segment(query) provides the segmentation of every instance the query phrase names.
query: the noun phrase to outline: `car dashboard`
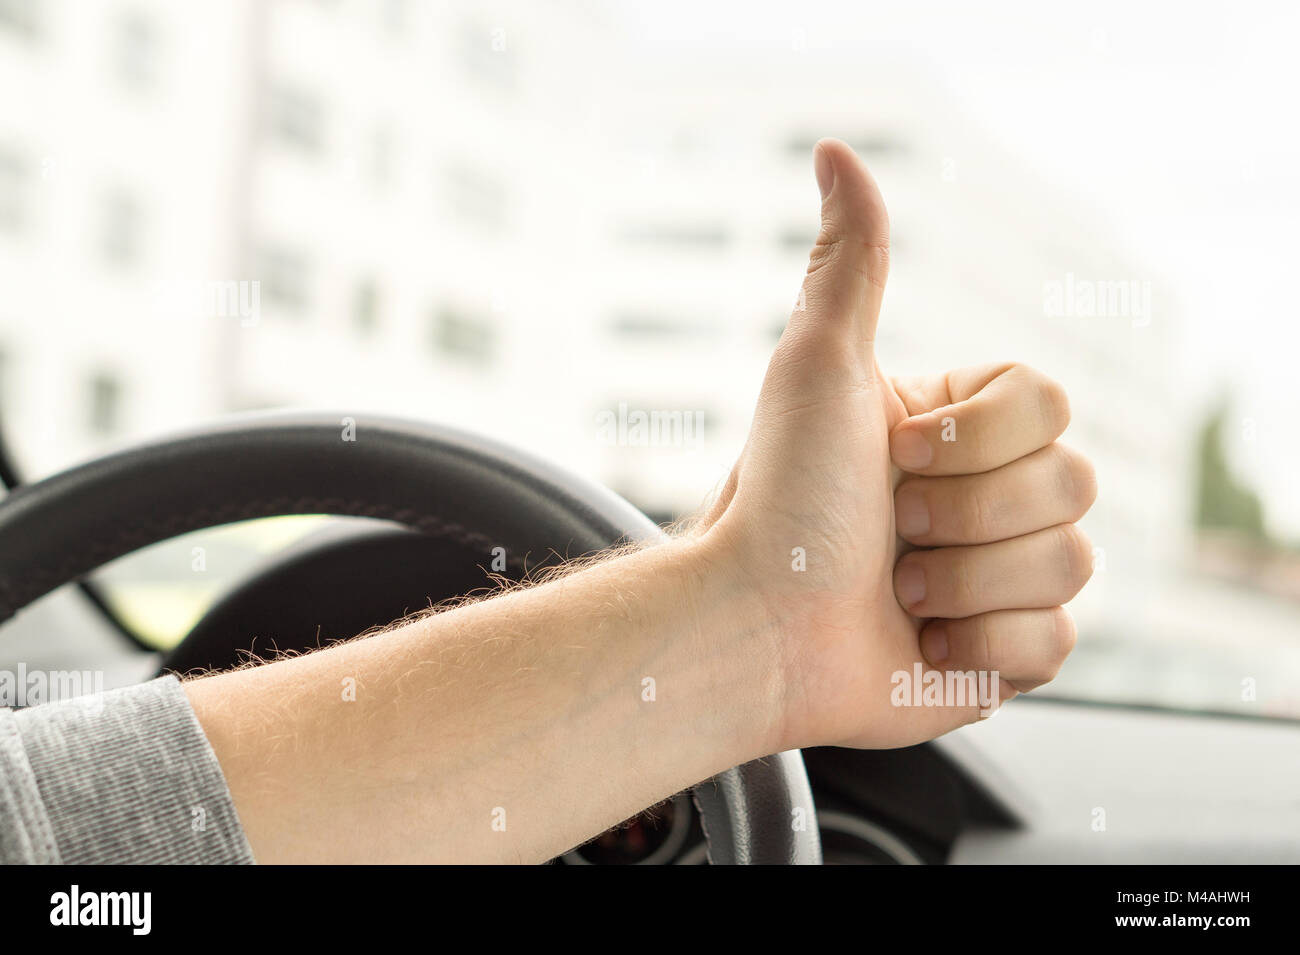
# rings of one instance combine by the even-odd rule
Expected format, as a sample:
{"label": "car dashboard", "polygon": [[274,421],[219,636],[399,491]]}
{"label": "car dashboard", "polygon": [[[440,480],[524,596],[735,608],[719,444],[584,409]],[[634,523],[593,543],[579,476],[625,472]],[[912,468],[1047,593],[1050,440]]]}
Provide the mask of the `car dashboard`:
{"label": "car dashboard", "polygon": [[[807,749],[803,754],[815,798],[825,864],[1073,864],[1130,863],[1207,864],[1300,862],[1300,724],[1288,721],[1209,715],[1024,697],[1011,702],[993,718],[925,744],[895,750]],[[649,863],[706,864],[707,847],[689,799],[683,793],[556,861],[568,864]]]}

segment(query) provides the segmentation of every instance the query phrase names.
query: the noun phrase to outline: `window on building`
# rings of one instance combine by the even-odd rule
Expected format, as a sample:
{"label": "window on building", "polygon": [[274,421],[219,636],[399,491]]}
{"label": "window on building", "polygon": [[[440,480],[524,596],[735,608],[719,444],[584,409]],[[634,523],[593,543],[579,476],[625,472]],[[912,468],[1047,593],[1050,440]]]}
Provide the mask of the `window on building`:
{"label": "window on building", "polygon": [[29,40],[39,35],[41,26],[40,22],[41,0],[0,0],[0,28]]}
{"label": "window on building", "polygon": [[285,85],[272,88],[267,98],[265,112],[267,135],[272,141],[301,152],[318,153],[323,149],[325,140],[325,107],[319,96],[306,90]]}
{"label": "window on building", "polygon": [[157,66],[158,44],[155,24],[143,13],[137,10],[128,10],[120,14],[113,25],[111,40],[112,70],[125,86],[141,90],[153,85],[157,79]]}
{"label": "window on building", "polygon": [[9,232],[19,232],[26,223],[28,190],[31,173],[29,162],[16,150],[0,145],[0,231]]}
{"label": "window on building", "polygon": [[241,389],[235,393],[226,406],[227,410],[236,414],[282,408],[293,403],[289,397],[282,395],[276,395],[261,391],[249,391]]}
{"label": "window on building", "polygon": [[144,212],[142,204],[130,193],[122,189],[112,189],[105,196],[103,202],[100,238],[100,250],[104,260],[115,266],[124,267],[137,263],[144,254]]}
{"label": "window on building", "polygon": [[89,399],[88,422],[90,430],[97,434],[112,434],[120,428],[121,422],[122,387],[118,378],[106,372],[97,372],[91,376],[89,383]]}
{"label": "window on building", "polygon": [[727,230],[719,226],[683,224],[647,224],[625,227],[619,233],[619,240],[626,244],[700,249],[720,249],[729,244],[731,237]]}
{"label": "window on building", "polygon": [[677,340],[695,338],[710,338],[718,333],[717,325],[709,322],[642,312],[624,312],[613,316],[608,327],[613,334],[620,338],[644,341],[661,340]]}
{"label": "window on building", "polygon": [[462,21],[454,36],[455,47],[454,54],[463,71],[477,86],[507,92],[513,90],[516,82],[516,54],[511,45],[512,38],[508,30],[502,25],[495,25],[476,20]]}
{"label": "window on building", "polygon": [[495,349],[495,329],[492,323],[485,315],[445,306],[436,311],[433,322],[433,340],[435,348],[442,354],[480,364],[491,362]]}
{"label": "window on building", "polygon": [[504,184],[494,176],[465,164],[453,163],[445,167],[445,182],[449,212],[459,219],[495,230],[500,230],[507,224],[508,202]]}
{"label": "window on building", "polygon": [[778,238],[779,245],[784,251],[806,253],[811,250],[817,238],[817,231],[799,227],[793,227],[782,230]]}
{"label": "window on building", "polygon": [[369,335],[377,328],[379,321],[380,298],[378,286],[375,280],[368,278],[362,280],[355,289],[352,306],[353,325],[362,335]]}
{"label": "window on building", "polygon": [[372,182],[378,186],[387,185],[392,178],[394,165],[394,137],[392,129],[387,125],[380,125],[373,130],[369,142],[369,172]]}
{"label": "window on building", "polygon": [[410,25],[410,15],[409,0],[384,0],[380,17],[383,28],[389,37],[395,39],[400,39],[407,35]]}
{"label": "window on building", "polygon": [[[906,155],[910,150],[902,140],[883,132],[872,132],[855,135],[845,139],[859,154],[867,158]],[[807,160],[821,136],[800,133],[789,136],[784,147],[789,157]]]}
{"label": "window on building", "polygon": [[269,305],[290,313],[299,314],[305,312],[310,300],[310,286],[311,270],[305,256],[290,249],[282,247],[268,247],[263,249],[257,257],[255,276],[260,283],[260,294]]}

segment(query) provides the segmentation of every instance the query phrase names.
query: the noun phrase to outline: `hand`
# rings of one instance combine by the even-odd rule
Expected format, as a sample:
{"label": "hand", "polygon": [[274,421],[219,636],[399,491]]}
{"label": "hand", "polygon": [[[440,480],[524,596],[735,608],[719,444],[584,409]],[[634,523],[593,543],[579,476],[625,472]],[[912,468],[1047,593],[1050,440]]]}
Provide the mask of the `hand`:
{"label": "hand", "polygon": [[828,744],[884,748],[915,744],[983,716],[980,705],[896,706],[894,674],[913,670],[998,671],[1000,701],[1052,679],[1075,642],[1074,624],[1062,605],[1075,595],[1091,575],[1091,545],[1075,524],[1095,499],[1096,480],[1088,460],[1054,442],[1069,422],[1068,400],[1059,384],[1017,363],[966,369],[926,378],[885,378],[875,357],[874,340],[889,263],[889,224],[884,204],[871,174],[846,144],[824,139],[814,151],[816,174],[823,197],[821,233],[811,254],[802,297],[768,367],[749,439],[723,491],[696,531],[751,581],[783,638],[783,740],[787,747]]}

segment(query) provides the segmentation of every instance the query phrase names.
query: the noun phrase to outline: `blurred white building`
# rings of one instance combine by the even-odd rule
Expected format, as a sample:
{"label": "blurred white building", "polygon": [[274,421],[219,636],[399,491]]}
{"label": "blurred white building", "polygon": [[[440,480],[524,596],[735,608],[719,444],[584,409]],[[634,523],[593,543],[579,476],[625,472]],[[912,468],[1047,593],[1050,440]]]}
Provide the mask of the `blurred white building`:
{"label": "blurred white building", "polygon": [[[692,60],[671,73],[632,55],[618,28],[576,4],[514,5],[504,20],[479,5],[288,0],[191,5],[149,2],[79,4],[0,0],[0,214],[0,382],[6,426],[28,473],[42,475],[106,448],[236,410],[292,404],[439,418],[522,445],[612,485],[658,518],[692,511],[723,477],[742,444],[767,359],[794,301],[818,223],[810,149],[822,134],[850,140],[874,168],[892,212],[895,263],[879,337],[885,370],[909,373],[1013,358],[1034,363],[1064,382],[1076,398],[1070,439],[1096,460],[1105,493],[1088,521],[1103,570],[1078,607],[1084,624],[1104,630],[1141,615],[1153,568],[1175,566],[1190,512],[1183,481],[1190,409],[1178,406],[1164,372],[1176,304],[1142,267],[1115,251],[1104,221],[968,128],[952,98],[920,76],[819,59],[723,68]],[[1047,289],[1062,282],[1146,282],[1154,287],[1149,314],[1048,315]],[[703,415],[703,437],[642,448],[609,442],[597,422],[620,409]],[[226,283],[257,292],[255,314],[234,314],[211,303]]]}
{"label": "blurred white building", "polygon": [[164,4],[58,4],[5,0],[0,10],[0,240],[0,352],[3,356],[3,406],[20,458],[37,474],[71,462],[118,435],[151,431],[210,413],[223,401],[220,331],[196,314],[167,314],[159,307],[162,282],[198,284],[232,276],[237,253],[231,219],[241,200],[233,177],[240,146],[232,138],[247,107],[244,95],[225,81],[244,26],[228,10],[211,5],[184,11]]}

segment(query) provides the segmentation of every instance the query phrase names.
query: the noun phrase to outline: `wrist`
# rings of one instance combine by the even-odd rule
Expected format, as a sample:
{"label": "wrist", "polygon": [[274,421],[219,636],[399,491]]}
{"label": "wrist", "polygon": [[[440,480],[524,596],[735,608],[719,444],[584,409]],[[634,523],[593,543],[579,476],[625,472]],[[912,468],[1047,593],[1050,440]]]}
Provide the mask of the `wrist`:
{"label": "wrist", "polygon": [[689,651],[702,667],[712,667],[711,681],[715,688],[715,705],[726,705],[735,715],[740,746],[736,763],[789,749],[787,702],[789,698],[788,675],[787,631],[752,572],[744,565],[730,539],[716,527],[701,535],[676,543],[684,548],[683,565],[687,570],[689,598],[694,625],[690,630],[695,646]]}

